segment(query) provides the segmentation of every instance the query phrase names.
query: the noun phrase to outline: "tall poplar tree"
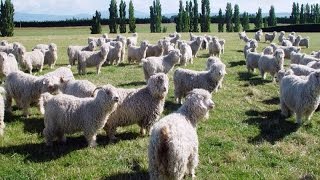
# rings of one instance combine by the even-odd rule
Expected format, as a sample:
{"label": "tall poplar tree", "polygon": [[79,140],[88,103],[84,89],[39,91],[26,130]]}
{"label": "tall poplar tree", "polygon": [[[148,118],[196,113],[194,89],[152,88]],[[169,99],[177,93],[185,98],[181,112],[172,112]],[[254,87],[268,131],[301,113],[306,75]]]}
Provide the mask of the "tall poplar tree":
{"label": "tall poplar tree", "polygon": [[293,24],[299,24],[300,15],[299,10],[299,4],[294,2],[292,6],[292,10],[290,18],[292,23]]}
{"label": "tall poplar tree", "polygon": [[219,9],[218,20],[218,32],[224,32],[224,19],[221,8]]}
{"label": "tall poplar tree", "polygon": [[255,20],[254,25],[255,23],[255,29],[259,29],[262,28],[263,22],[262,14],[262,10],[259,6],[258,12],[256,14]]}
{"label": "tall poplar tree", "polygon": [[306,19],[305,14],[306,16],[304,9],[305,11],[304,6],[304,4],[301,5],[300,16],[300,24],[305,24],[306,23]]}
{"label": "tall poplar tree", "polygon": [[183,3],[182,0],[180,0],[179,3],[179,12],[176,19],[176,30],[177,32],[181,32],[182,31],[182,27],[183,17],[182,18],[184,9],[183,7]]}
{"label": "tall poplar tree", "polygon": [[307,2],[306,7],[305,15],[306,17],[306,23],[310,23],[311,21],[311,11],[310,6]]}
{"label": "tall poplar tree", "polygon": [[161,28],[162,16],[162,12],[160,0],[156,0],[155,7],[154,6],[155,10],[155,31],[159,33],[161,32]]}
{"label": "tall poplar tree", "polygon": [[117,23],[118,19],[117,5],[116,0],[111,0],[109,10],[110,17],[109,15],[109,22],[110,20],[109,25],[110,33],[117,33],[118,25]]}
{"label": "tall poplar tree", "polygon": [[297,3],[296,6],[296,10],[295,14],[296,18],[295,20],[295,24],[299,24],[300,22],[300,10],[299,3]]}
{"label": "tall poplar tree", "polygon": [[242,18],[242,30],[245,31],[250,29],[249,20],[249,14],[246,12],[244,12]]}
{"label": "tall poplar tree", "polygon": [[240,23],[241,25],[240,18],[240,13],[239,6],[237,3],[234,7],[234,13],[233,17],[234,29],[233,28],[234,32],[239,32],[240,30]]}
{"label": "tall poplar tree", "polygon": [[233,26],[232,22],[233,12],[231,3],[227,3],[225,15],[226,28],[226,32],[233,32]]}
{"label": "tall poplar tree", "polygon": [[130,0],[129,5],[129,30],[131,33],[135,33],[136,31],[136,20],[134,14],[134,7],[132,1],[133,0]]}
{"label": "tall poplar tree", "polygon": [[189,32],[190,25],[189,10],[189,5],[187,0],[186,5],[183,15],[183,19],[182,17],[183,21],[183,32]]}
{"label": "tall poplar tree", "polygon": [[189,12],[188,10],[189,14],[189,23],[190,21],[189,27],[189,31],[192,32],[193,32],[194,17],[193,6],[192,1],[190,0],[189,5]]}
{"label": "tall poplar tree", "polygon": [[210,5],[209,0],[201,0],[201,22],[200,24],[201,28],[201,32],[210,32]]}
{"label": "tall poplar tree", "polygon": [[10,37],[14,35],[14,7],[10,0],[5,0],[5,3],[3,4],[2,0],[1,1],[1,7],[0,26],[1,36],[6,36]]}
{"label": "tall poplar tree", "polygon": [[316,16],[315,23],[320,23],[320,8],[318,2],[315,6],[315,14]]}
{"label": "tall poplar tree", "polygon": [[268,26],[276,26],[277,24],[277,19],[276,18],[274,6],[272,5],[269,11],[268,24]]}
{"label": "tall poplar tree", "polygon": [[193,30],[191,31],[195,32],[199,32],[199,25],[198,27],[199,21],[199,17],[198,8],[198,4],[197,0],[194,0],[193,15]]}
{"label": "tall poplar tree", "polygon": [[93,16],[92,21],[92,27],[89,29],[91,30],[91,34],[100,34],[102,32],[101,23],[101,13],[97,11],[95,12],[95,16]]}
{"label": "tall poplar tree", "polygon": [[150,31],[151,33],[155,32],[155,13],[154,6],[150,6]]}
{"label": "tall poplar tree", "polygon": [[119,25],[120,25],[119,27],[120,33],[126,33],[126,3],[122,0],[121,1],[119,7]]}

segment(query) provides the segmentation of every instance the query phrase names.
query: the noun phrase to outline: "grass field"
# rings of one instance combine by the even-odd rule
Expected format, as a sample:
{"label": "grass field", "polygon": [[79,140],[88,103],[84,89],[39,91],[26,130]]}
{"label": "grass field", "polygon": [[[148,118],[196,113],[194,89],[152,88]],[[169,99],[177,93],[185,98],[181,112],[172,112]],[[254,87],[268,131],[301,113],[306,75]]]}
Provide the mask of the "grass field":
{"label": "grass field", "polygon": [[[294,117],[285,120],[280,118],[279,101],[279,86],[271,82],[270,75],[266,80],[262,80],[258,73],[248,74],[246,69],[242,51],[244,44],[238,37],[237,33],[207,33],[226,39],[225,54],[221,56],[223,61],[227,66],[227,74],[224,81],[224,88],[212,96],[217,107],[211,112],[208,120],[200,122],[198,127],[200,163],[196,171],[197,179],[320,179],[320,112],[315,113],[311,122],[298,127],[295,123]],[[6,127],[4,136],[0,138],[0,179],[147,179],[148,161],[147,157],[148,137],[141,137],[137,125],[119,129],[117,135],[121,139],[117,143],[109,144],[104,131],[100,131],[98,138],[99,145],[95,148],[87,148],[85,139],[82,134],[68,136],[66,145],[55,145],[51,148],[46,147],[41,133],[44,127],[43,118],[37,108],[32,108],[32,116],[28,119],[22,118],[22,111],[15,109],[13,116],[5,116]],[[85,45],[89,34],[89,27],[76,27],[72,28],[34,28],[16,29],[14,38],[6,38],[11,42],[18,41],[25,45],[28,50],[37,44],[53,42],[58,45],[58,66],[64,66],[68,63],[66,51],[68,45]],[[137,65],[125,65],[117,67],[113,66],[103,67],[101,75],[96,75],[94,67],[88,69],[89,74],[82,76],[77,75],[76,67],[71,67],[77,79],[87,79],[99,85],[110,83],[119,87],[141,87],[144,83],[142,68]],[[151,44],[174,30],[171,24],[167,34],[148,34],[148,25],[138,26],[138,30],[146,28],[145,33],[139,33],[139,40],[147,39]],[[180,107],[174,103],[173,92],[172,71],[169,75],[171,83],[164,114],[170,113]],[[197,70],[204,70],[208,52],[203,50],[193,65],[188,65],[187,68]],[[302,33],[301,36],[309,36],[311,40],[311,47],[302,51],[307,53],[320,49],[319,34]],[[260,42],[258,50],[268,45]],[[183,39],[189,39],[189,34],[182,34]],[[49,71],[46,66],[44,73]],[[251,38],[254,34],[248,34]]]}

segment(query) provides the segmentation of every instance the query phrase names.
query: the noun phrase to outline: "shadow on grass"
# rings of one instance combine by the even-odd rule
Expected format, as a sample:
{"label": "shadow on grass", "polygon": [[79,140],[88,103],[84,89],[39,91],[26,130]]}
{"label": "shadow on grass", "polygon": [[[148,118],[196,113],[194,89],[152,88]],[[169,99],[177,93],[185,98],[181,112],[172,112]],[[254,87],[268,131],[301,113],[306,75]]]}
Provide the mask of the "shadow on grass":
{"label": "shadow on grass", "polygon": [[243,50],[238,50],[235,52],[239,52],[243,53]]}
{"label": "shadow on grass", "polygon": [[179,109],[181,105],[171,101],[166,101],[165,104],[164,109],[165,109],[163,113],[164,114],[166,115],[174,111],[178,110],[178,107]]}
{"label": "shadow on grass", "polygon": [[147,171],[143,169],[142,168],[138,160],[134,159],[133,160],[132,162],[128,162],[128,166],[130,167],[133,172],[125,173],[121,173],[114,175],[112,175],[108,177],[101,178],[101,179],[106,180],[148,180],[149,178],[148,171]]}
{"label": "shadow on grass", "polygon": [[15,145],[16,146],[2,147],[0,149],[0,153],[3,154],[11,154],[13,155],[17,153],[25,156],[25,160],[31,161],[34,162],[45,162],[57,159],[73,151],[85,148],[87,147],[86,139],[82,136],[79,137],[77,137],[67,138],[66,144],[62,144],[60,143],[54,142],[52,147],[48,147],[44,144],[46,143],[35,144],[31,143],[27,144]]}
{"label": "shadow on grass", "polygon": [[[5,123],[8,123],[18,121],[24,121],[25,119],[22,115],[18,115],[11,113],[5,111],[4,120]],[[12,112],[16,111],[17,110],[16,106],[13,106]]]}
{"label": "shadow on grass", "polygon": [[[97,73],[96,72],[95,70],[93,71],[87,71],[86,74],[82,74],[76,73],[75,72],[74,77],[84,77],[89,75],[93,75]],[[77,71],[78,73],[78,70]]]}
{"label": "shadow on grass", "polygon": [[254,86],[259,85],[264,85],[262,84],[273,82],[269,80],[264,80],[260,77],[258,77],[255,75],[251,73],[247,72],[238,72],[239,80],[242,81],[248,81],[249,84]]}
{"label": "shadow on grass", "polygon": [[121,173],[107,177],[102,178],[102,180],[149,180],[149,176],[147,171],[134,171],[136,172],[125,173]]}
{"label": "shadow on grass", "polygon": [[244,60],[241,60],[237,61],[229,62],[231,68],[232,67],[241,66],[246,65],[246,62]]}
{"label": "shadow on grass", "polygon": [[123,67],[135,65],[136,64],[124,63],[119,63],[118,65],[119,67]]}
{"label": "shadow on grass", "polygon": [[[24,123],[24,132],[35,133],[42,133],[43,128],[44,130],[44,125],[43,118],[41,117],[36,117],[32,116],[28,118],[26,118],[22,115],[21,114],[17,115],[16,113],[14,114],[7,112],[5,112],[5,117],[4,122],[8,123],[13,122],[14,122],[18,121]],[[17,109],[17,107],[15,106],[13,106],[13,111],[16,111]]]}
{"label": "shadow on grass", "polygon": [[34,133],[42,134],[42,132],[44,128],[44,123],[43,118],[39,118],[33,117],[31,118],[26,119],[23,121],[24,125],[24,130],[25,132]]}
{"label": "shadow on grass", "polygon": [[273,97],[273,98],[261,101],[265,104],[269,104],[267,105],[271,104],[275,104],[273,105],[280,104],[280,100],[279,97]]}
{"label": "shadow on grass", "polygon": [[100,145],[104,145],[115,144],[121,141],[127,141],[134,140],[140,137],[142,137],[139,133],[135,132],[124,132],[122,133],[116,133],[115,135],[117,139],[117,140],[111,143],[109,142],[109,138],[107,136],[103,136],[99,135],[97,137],[97,143]]}
{"label": "shadow on grass", "polygon": [[136,82],[132,82],[119,84],[120,87],[131,86],[139,86],[146,85],[146,82],[144,81],[134,81]]}
{"label": "shadow on grass", "polygon": [[251,110],[246,112],[246,116],[247,115],[252,117],[244,121],[250,125],[257,125],[260,129],[260,134],[254,137],[250,138],[249,138],[248,142],[254,144],[258,144],[267,141],[272,144],[276,144],[274,143],[283,139],[283,138],[294,132],[298,130],[299,126],[299,125],[293,122],[287,121],[281,115],[280,110],[269,111],[265,111],[261,112],[253,110]]}
{"label": "shadow on grass", "polygon": [[[26,160],[34,162],[45,162],[58,159],[74,151],[81,149],[88,148],[87,143],[85,138],[82,134],[77,137],[67,137],[66,143],[62,143],[54,141],[52,147],[48,147],[43,143],[38,144],[34,143],[22,144],[6,147],[0,147],[0,154],[13,154],[11,155],[18,154],[24,155]],[[121,133],[116,136],[121,140],[131,140],[136,139],[139,135],[138,133],[127,132]],[[109,145],[107,136],[98,135],[97,140],[98,146],[102,146]],[[37,128],[30,128],[29,131],[37,131]],[[35,123],[39,126],[38,122]],[[35,119],[34,121],[39,121]],[[27,124],[28,122],[24,123]],[[29,125],[32,126],[32,124]],[[42,133],[42,128],[41,131]]]}
{"label": "shadow on grass", "polygon": [[197,58],[207,58],[211,56],[207,53],[203,53],[205,54],[198,55]]}

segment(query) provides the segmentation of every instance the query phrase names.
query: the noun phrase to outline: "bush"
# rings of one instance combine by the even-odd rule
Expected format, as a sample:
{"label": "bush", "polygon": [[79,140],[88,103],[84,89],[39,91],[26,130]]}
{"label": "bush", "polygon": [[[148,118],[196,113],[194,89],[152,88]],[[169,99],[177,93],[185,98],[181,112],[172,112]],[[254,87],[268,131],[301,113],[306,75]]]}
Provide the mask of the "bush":
{"label": "bush", "polygon": [[167,27],[165,25],[162,29],[162,32],[165,33],[167,32]]}

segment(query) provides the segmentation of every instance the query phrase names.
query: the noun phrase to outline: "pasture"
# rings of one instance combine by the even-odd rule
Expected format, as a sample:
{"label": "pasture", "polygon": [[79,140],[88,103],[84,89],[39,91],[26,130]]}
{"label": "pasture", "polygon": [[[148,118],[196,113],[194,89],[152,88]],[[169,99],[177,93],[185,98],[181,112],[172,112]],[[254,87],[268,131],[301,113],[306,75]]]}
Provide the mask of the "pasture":
{"label": "pasture", "polygon": [[[257,71],[253,74],[247,73],[244,57],[242,51],[245,44],[239,37],[237,33],[219,33],[213,32],[208,34],[217,36],[226,40],[225,51],[221,58],[227,66],[227,72],[223,84],[223,88],[212,96],[217,108],[210,112],[210,118],[199,123],[198,129],[200,162],[196,172],[197,179],[318,179],[320,175],[320,113],[316,111],[311,121],[299,127],[295,123],[294,116],[288,119],[280,118],[279,95],[279,85],[271,82],[270,75],[263,81]],[[104,131],[100,131],[97,140],[99,145],[95,148],[87,148],[85,139],[82,134],[67,136],[67,143],[63,145],[56,144],[51,148],[46,147],[41,133],[44,127],[43,117],[36,108],[32,108],[31,115],[28,119],[22,118],[22,111],[14,108],[13,115],[5,117],[6,128],[4,136],[0,138],[0,179],[148,179],[148,162],[147,151],[149,138],[140,136],[139,127],[135,125],[124,128],[119,128],[117,132],[120,141],[110,145]],[[58,61],[56,67],[68,65],[67,49],[68,45],[86,45],[89,35],[89,27],[74,27],[72,28],[27,28],[15,30],[15,37],[5,38],[10,42],[21,42],[30,51],[35,44],[55,42],[58,47]],[[145,84],[142,67],[136,64],[130,65],[126,63],[119,66],[104,66],[100,75],[96,75],[94,67],[86,69],[89,74],[78,76],[76,66],[72,67],[76,79],[87,79],[98,85],[109,83],[117,87],[132,88],[140,87]],[[174,31],[174,26],[168,25],[168,33],[152,34],[148,33],[149,29],[143,32],[139,30],[149,28],[146,24],[138,26],[139,40],[147,40],[153,44],[159,39]],[[172,72],[169,72],[170,88],[166,101],[164,115],[170,113],[180,107],[174,102],[173,93]],[[185,68],[196,70],[204,70],[208,54],[208,50],[201,50],[194,63]],[[319,33],[298,33],[304,36],[310,36],[312,46],[308,49],[303,48],[302,52],[309,53],[314,50],[320,50]],[[268,44],[261,42],[258,49],[259,53]],[[182,39],[189,39],[189,33],[182,33]],[[43,74],[50,71],[46,65]],[[103,31],[107,32],[107,28],[103,25]],[[254,33],[247,33],[252,38]],[[111,37],[116,37],[112,33]],[[285,60],[287,65],[289,60]]]}

